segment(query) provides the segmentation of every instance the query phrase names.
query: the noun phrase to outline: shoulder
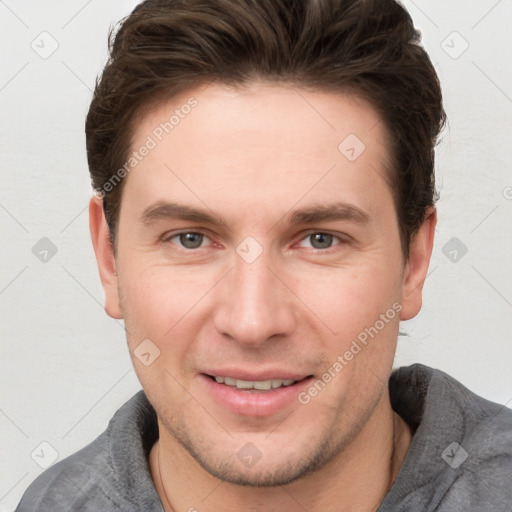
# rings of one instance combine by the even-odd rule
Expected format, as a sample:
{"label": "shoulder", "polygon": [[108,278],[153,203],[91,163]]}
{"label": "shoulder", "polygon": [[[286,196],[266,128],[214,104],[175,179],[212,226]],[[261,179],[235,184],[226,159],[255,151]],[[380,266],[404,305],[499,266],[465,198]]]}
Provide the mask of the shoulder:
{"label": "shoulder", "polygon": [[114,472],[108,448],[108,437],[106,431],[90,444],[71,456],[57,463],[42,474],[29,486],[15,512],[41,511],[56,512],[60,511],[119,510],[117,504],[113,502],[111,492],[103,489],[101,475],[108,475]]}
{"label": "shoulder", "polygon": [[414,365],[394,371],[390,383],[390,394],[393,407],[413,428],[414,434],[408,453],[390,496],[406,508],[397,507],[393,510],[406,510],[408,506],[430,503],[433,510],[441,512],[495,510],[502,510],[504,504],[512,503],[512,411],[505,406],[484,399],[444,372],[421,365]]}
{"label": "shoulder", "polygon": [[503,405],[487,400],[471,391],[457,380],[442,371],[418,364],[400,368],[393,372],[389,384],[392,407],[415,429],[430,431],[446,432],[479,447],[481,451],[492,453],[498,448],[503,448],[503,442],[507,445],[512,441],[512,410]]}
{"label": "shoulder", "polygon": [[[447,403],[446,421],[441,424],[453,433],[453,441],[442,451],[441,456],[446,465],[446,480],[450,479],[451,483],[446,493],[440,500],[439,511],[462,510],[466,511],[481,510],[510,511],[509,505],[512,501],[512,410],[503,405],[489,401],[475,394],[453,379],[444,374]],[[450,429],[449,422],[453,425],[458,425],[457,429]]]}
{"label": "shoulder", "polygon": [[67,512],[71,511],[90,512],[94,511],[111,512],[123,510],[160,510],[158,498],[149,473],[146,456],[150,447],[158,437],[155,414],[143,392],[139,392],[119,409],[111,420],[106,431],[91,443],[79,451],[48,469],[31,484],[23,496],[15,512]]}

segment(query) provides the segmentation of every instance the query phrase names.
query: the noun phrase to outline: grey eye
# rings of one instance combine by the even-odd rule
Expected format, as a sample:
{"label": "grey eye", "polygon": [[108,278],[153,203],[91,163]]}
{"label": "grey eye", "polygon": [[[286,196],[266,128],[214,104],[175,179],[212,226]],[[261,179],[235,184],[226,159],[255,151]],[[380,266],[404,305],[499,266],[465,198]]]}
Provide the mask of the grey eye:
{"label": "grey eye", "polygon": [[191,233],[185,233],[179,234],[179,240],[182,246],[189,249],[193,249],[197,248],[201,246],[203,241],[204,235],[197,233],[189,232]]}
{"label": "grey eye", "polygon": [[309,236],[310,242],[312,247],[316,249],[325,249],[331,247],[333,242],[333,235],[328,234],[324,233],[315,233]]}

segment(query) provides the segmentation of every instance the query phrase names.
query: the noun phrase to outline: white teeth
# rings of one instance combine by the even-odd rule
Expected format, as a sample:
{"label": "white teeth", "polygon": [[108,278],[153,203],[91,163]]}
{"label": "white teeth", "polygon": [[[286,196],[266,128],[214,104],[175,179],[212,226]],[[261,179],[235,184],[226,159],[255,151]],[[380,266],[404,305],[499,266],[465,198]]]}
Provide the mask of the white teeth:
{"label": "white teeth", "polygon": [[224,383],[231,386],[234,386],[236,382],[235,379],[230,378],[225,376]]}
{"label": "white teeth", "polygon": [[270,390],[272,387],[272,380],[268,380],[264,381],[254,381],[252,386],[254,389],[265,390]]}
{"label": "white teeth", "polygon": [[282,386],[290,386],[297,381],[290,379],[276,379],[261,381],[247,381],[226,377],[216,376],[215,378],[216,382],[227,385],[235,387],[239,389],[247,389],[268,390],[278,388]]}
{"label": "white teeth", "polygon": [[284,379],[282,380],[272,380],[272,387],[275,388],[282,386],[288,386],[294,383],[296,381],[289,379]]}

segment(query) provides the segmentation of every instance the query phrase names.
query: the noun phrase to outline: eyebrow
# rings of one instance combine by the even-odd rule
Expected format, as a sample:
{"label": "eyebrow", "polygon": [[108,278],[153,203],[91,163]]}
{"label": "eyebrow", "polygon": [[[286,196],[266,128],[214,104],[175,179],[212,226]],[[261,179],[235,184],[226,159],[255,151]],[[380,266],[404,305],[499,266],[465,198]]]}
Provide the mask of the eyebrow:
{"label": "eyebrow", "polygon": [[[285,222],[290,225],[307,224],[312,224],[330,221],[350,221],[360,224],[365,224],[369,222],[370,217],[365,211],[355,206],[342,202],[338,202],[331,204],[324,204],[314,205],[304,208],[295,210],[284,216]],[[227,228],[228,224],[225,219],[221,216],[208,209],[201,209],[173,202],[169,202],[159,201],[145,209],[141,217],[141,221],[148,225],[156,221],[174,219],[213,225],[220,225]]]}
{"label": "eyebrow", "polygon": [[365,224],[369,222],[370,218],[368,213],[357,207],[343,202],[338,202],[333,204],[326,204],[316,205],[302,209],[295,210],[287,216],[287,221],[289,225],[304,224],[311,224],[330,221],[351,221],[360,224]]}
{"label": "eyebrow", "polygon": [[141,221],[145,224],[150,224],[157,220],[177,219],[194,222],[215,225],[221,225],[227,228],[227,223],[221,216],[216,214],[210,210],[196,208],[190,206],[172,202],[166,202],[160,201],[146,208],[141,217]]}

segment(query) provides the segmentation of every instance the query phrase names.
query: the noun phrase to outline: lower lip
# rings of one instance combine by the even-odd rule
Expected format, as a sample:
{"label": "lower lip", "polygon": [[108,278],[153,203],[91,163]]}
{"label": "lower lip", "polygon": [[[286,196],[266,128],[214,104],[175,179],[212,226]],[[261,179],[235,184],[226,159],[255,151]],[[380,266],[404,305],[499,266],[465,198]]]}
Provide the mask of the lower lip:
{"label": "lower lip", "polygon": [[233,386],[218,383],[213,378],[201,373],[200,378],[206,388],[207,393],[211,395],[221,406],[241,415],[256,417],[263,417],[275,414],[294,403],[298,402],[297,398],[300,392],[309,385],[312,377],[306,378],[292,385],[282,387],[267,391],[253,391],[241,390]]}

